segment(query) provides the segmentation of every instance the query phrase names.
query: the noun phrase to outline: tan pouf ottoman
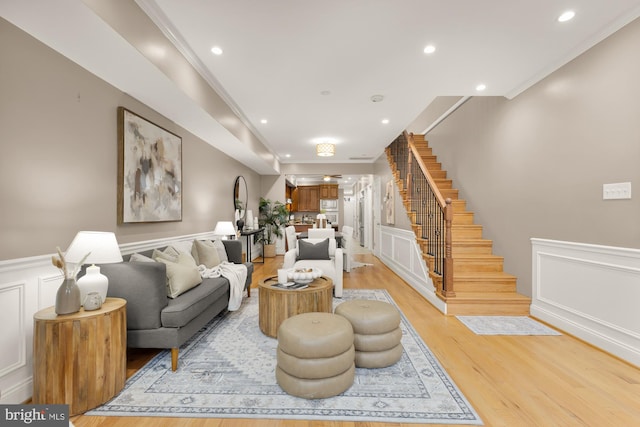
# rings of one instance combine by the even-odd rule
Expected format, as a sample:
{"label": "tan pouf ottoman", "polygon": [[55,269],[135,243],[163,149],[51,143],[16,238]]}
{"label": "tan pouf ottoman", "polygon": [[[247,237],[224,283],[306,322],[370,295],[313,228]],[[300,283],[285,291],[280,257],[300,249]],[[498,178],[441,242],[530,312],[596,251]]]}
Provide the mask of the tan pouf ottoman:
{"label": "tan pouf ottoman", "polygon": [[365,368],[380,368],[392,365],[400,359],[403,350],[401,342],[402,332],[400,328],[400,313],[393,305],[385,302],[372,300],[351,300],[340,304],[335,308],[335,313],[347,319],[352,324],[354,332],[355,354],[355,366]]}
{"label": "tan pouf ottoman", "polygon": [[345,391],[353,384],[355,373],[355,354],[353,329],[349,321],[343,317],[330,313],[314,313],[300,314],[286,319],[280,326],[277,333],[278,344],[277,355],[276,380],[282,389],[291,395],[308,399],[326,398],[337,395]]}

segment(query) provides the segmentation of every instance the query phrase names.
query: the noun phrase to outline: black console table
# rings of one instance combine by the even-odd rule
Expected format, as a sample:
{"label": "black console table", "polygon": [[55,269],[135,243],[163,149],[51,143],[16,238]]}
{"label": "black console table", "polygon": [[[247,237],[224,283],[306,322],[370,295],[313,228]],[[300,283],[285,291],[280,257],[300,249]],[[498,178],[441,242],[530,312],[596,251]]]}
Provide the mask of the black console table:
{"label": "black console table", "polygon": [[[248,230],[244,230],[240,232],[240,236],[246,236],[247,250],[247,262],[253,262],[251,258],[251,252],[253,243],[253,239],[250,237],[255,235],[260,234],[264,231],[264,228],[258,228],[260,229]],[[264,263],[264,241],[262,244],[262,259],[261,263]]]}

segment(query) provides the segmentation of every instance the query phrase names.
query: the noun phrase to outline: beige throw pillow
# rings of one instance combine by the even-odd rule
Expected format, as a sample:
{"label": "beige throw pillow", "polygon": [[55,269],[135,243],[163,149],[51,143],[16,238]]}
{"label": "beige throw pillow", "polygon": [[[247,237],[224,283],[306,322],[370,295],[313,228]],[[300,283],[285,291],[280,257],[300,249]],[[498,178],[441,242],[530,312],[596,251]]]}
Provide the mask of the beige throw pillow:
{"label": "beige throw pillow", "polygon": [[177,257],[176,262],[171,261],[161,257],[156,258],[158,262],[162,262],[166,265],[167,281],[167,295],[171,298],[175,298],[185,292],[201,283],[202,279],[198,270],[192,259],[188,254],[180,253]]}
{"label": "beige throw pillow", "polygon": [[155,248],[152,254],[152,259],[158,262],[161,258],[162,259],[175,262],[177,261],[178,253],[176,250],[170,247],[168,247],[163,251],[156,249]]}
{"label": "beige throw pillow", "polygon": [[208,268],[212,268],[218,266],[221,262],[218,250],[215,246],[211,241],[203,241],[196,240],[194,243],[194,247],[197,253],[197,259],[198,265],[203,265]]}

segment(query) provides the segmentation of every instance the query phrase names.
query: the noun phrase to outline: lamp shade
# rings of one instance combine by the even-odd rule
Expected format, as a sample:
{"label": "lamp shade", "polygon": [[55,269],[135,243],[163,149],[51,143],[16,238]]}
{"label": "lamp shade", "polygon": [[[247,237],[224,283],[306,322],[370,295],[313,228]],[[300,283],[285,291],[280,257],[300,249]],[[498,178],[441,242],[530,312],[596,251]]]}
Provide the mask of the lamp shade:
{"label": "lamp shade", "polygon": [[[84,231],[79,231],[70,245],[65,255],[65,260],[70,263],[76,264],[82,261],[83,257],[89,252],[89,255],[84,262],[94,264],[101,264],[122,262],[123,259],[114,233],[110,232]],[[80,290],[80,301],[83,306],[87,295],[91,292],[98,292],[103,303],[106,299],[108,287],[108,278],[100,273],[100,267],[93,265],[86,269],[86,274],[76,281]]]}
{"label": "lamp shade", "polygon": [[227,236],[234,235],[236,234],[236,230],[232,222],[230,221],[218,221],[215,228],[213,233],[216,235],[223,236]]}
{"label": "lamp shade", "polygon": [[316,145],[316,152],[318,156],[323,156],[321,157],[329,156],[333,156],[335,153],[335,144],[329,143],[321,143]]}
{"label": "lamp shade", "polygon": [[100,264],[122,262],[123,259],[114,233],[110,232],[86,231],[79,231],[71,243],[65,254],[65,261],[76,264],[81,261],[86,254],[90,253],[84,263],[91,264]]}

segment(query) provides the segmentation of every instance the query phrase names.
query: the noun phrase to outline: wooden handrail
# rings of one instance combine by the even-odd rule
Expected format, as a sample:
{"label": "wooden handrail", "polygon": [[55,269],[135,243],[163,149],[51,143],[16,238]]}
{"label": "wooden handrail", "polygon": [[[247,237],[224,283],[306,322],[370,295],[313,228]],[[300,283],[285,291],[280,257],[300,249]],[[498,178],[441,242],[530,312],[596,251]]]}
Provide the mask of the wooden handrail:
{"label": "wooden handrail", "polygon": [[440,192],[433,178],[429,172],[420,155],[415,145],[413,138],[413,133],[409,133],[405,131],[403,132],[408,143],[409,148],[412,152],[419,166],[428,182],[430,187],[434,190],[434,193],[439,204],[441,208],[445,209],[447,205],[446,201]]}

